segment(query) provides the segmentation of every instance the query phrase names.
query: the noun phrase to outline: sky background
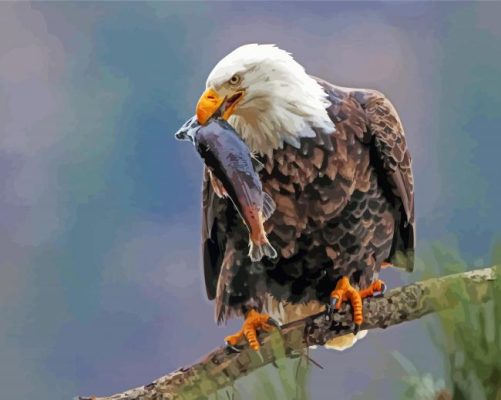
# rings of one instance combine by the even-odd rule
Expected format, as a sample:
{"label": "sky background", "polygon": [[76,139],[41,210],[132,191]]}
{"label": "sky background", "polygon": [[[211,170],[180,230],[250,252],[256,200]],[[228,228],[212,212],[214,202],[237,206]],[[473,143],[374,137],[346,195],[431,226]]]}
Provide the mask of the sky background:
{"label": "sky background", "polygon": [[[78,394],[109,394],[146,383],[159,376],[192,362],[222,342],[224,336],[238,327],[240,320],[218,328],[213,321],[213,306],[205,297],[199,254],[201,162],[191,146],[175,141],[172,134],[193,112],[208,73],[220,58],[241,44],[254,42],[274,43],[291,52],[308,72],[342,86],[376,88],[393,101],[404,124],[414,161],[419,256],[435,240],[458,248],[470,265],[486,265],[491,244],[500,231],[501,67],[501,3],[162,3],[110,2],[52,3],[0,3],[0,384],[3,399],[69,399]],[[326,368],[313,371],[311,381],[313,399],[325,399],[335,393],[337,399],[396,397],[395,375],[399,373],[390,351],[397,350],[415,363],[420,370],[442,376],[442,361],[427,333],[426,319],[370,334],[354,348],[342,353],[317,349],[312,356]],[[395,271],[382,275],[392,286],[417,279],[423,266],[419,262],[415,276]]]}

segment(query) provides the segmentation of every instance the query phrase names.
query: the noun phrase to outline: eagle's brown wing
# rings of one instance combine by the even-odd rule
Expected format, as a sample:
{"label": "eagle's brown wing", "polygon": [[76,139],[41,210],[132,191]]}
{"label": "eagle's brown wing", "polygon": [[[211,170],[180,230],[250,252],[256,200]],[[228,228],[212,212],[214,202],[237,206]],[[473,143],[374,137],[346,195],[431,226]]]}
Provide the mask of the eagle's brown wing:
{"label": "eagle's brown wing", "polygon": [[[413,177],[411,166],[411,157],[407,146],[403,127],[396,111],[390,101],[381,93],[370,90],[364,102],[364,107],[366,111],[369,130],[372,135],[373,156],[371,158],[371,162],[379,174],[381,183],[396,197],[397,209],[400,204],[400,219],[397,223],[391,254],[394,264],[412,270],[413,266],[413,257],[415,242],[414,191]],[[399,257],[403,254],[407,257]]]}
{"label": "eagle's brown wing", "polygon": [[202,249],[204,273],[206,289],[209,300],[215,299],[216,294],[217,284],[222,262],[224,255],[224,250],[226,237],[219,232],[218,227],[217,212],[220,207],[223,200],[215,193],[212,186],[208,169],[205,166],[204,170],[202,192]]}

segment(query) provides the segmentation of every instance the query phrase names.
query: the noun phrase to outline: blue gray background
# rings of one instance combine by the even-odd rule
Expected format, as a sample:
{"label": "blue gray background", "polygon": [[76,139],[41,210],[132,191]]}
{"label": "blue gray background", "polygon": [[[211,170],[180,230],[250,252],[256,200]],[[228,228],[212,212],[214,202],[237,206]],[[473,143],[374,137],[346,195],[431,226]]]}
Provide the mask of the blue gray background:
{"label": "blue gray background", "polygon": [[[199,254],[201,162],[189,144],[176,142],[172,134],[192,113],[213,64],[238,45],[251,42],[274,43],[294,54],[310,73],[343,86],[376,88],[389,96],[403,119],[414,160],[418,233],[422,252],[431,241],[440,240],[458,248],[471,266],[488,263],[488,252],[501,223],[500,203],[501,91],[501,3],[228,3],[160,3],[111,2],[53,3],[0,3],[0,384],[3,399],[68,399],[77,394],[108,394],[145,383],[193,360],[222,343],[222,337],[238,327],[239,320],[220,328],[213,323],[213,306],[205,299]],[[311,383],[313,398],[385,398],[399,396],[395,380],[400,373],[390,352],[397,349],[421,370],[443,375],[442,361],[427,334],[425,320],[370,334],[353,349],[340,353],[318,349],[311,355],[326,368],[312,371]],[[422,265],[418,263],[416,277],[392,270],[383,276],[392,286],[416,278]]]}

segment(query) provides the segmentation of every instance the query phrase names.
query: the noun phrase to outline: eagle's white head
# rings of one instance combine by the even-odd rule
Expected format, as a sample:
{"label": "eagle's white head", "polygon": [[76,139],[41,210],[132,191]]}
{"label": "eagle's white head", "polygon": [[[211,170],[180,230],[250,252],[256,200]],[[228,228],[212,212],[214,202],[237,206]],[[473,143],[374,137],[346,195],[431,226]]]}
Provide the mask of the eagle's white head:
{"label": "eagle's white head", "polygon": [[325,110],[330,104],[323,89],[304,69],[289,53],[273,45],[248,44],[237,48],[217,63],[207,79],[206,88],[197,105],[197,118],[202,125],[218,110],[239,133],[253,152],[270,155],[274,149],[282,147],[284,142],[299,147],[299,138],[314,136],[312,126],[329,134],[334,130],[334,126]]}

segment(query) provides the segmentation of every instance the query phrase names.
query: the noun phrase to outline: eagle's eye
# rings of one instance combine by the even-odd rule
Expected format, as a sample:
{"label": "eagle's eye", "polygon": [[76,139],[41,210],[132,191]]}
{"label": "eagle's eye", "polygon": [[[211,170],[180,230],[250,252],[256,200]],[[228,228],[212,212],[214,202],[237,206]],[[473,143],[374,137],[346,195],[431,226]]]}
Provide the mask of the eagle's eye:
{"label": "eagle's eye", "polygon": [[228,82],[232,85],[237,85],[241,80],[240,76],[237,73],[230,78]]}

